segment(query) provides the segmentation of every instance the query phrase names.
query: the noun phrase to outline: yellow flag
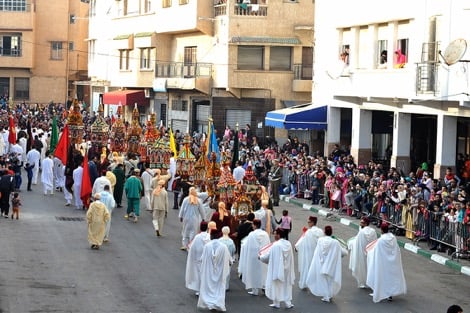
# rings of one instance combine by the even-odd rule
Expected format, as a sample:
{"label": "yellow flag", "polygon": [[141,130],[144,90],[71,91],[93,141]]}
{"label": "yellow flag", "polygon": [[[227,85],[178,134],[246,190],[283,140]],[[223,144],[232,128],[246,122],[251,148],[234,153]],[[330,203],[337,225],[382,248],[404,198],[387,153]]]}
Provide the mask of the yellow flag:
{"label": "yellow flag", "polygon": [[173,153],[175,159],[177,156],[177,152],[175,140],[173,132],[171,126],[169,130],[170,132],[170,149]]}

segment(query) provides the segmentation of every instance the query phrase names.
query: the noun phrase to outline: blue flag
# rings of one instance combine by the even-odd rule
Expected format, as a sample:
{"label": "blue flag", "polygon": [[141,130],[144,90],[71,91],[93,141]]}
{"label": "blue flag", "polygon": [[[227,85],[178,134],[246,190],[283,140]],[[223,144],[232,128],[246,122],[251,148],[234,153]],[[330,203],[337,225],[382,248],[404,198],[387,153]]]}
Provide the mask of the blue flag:
{"label": "blue flag", "polygon": [[209,139],[208,146],[208,153],[207,155],[209,160],[212,152],[216,152],[215,153],[217,157],[217,162],[220,163],[220,150],[218,145],[216,136],[213,123],[211,122],[209,122],[209,134],[208,141]]}

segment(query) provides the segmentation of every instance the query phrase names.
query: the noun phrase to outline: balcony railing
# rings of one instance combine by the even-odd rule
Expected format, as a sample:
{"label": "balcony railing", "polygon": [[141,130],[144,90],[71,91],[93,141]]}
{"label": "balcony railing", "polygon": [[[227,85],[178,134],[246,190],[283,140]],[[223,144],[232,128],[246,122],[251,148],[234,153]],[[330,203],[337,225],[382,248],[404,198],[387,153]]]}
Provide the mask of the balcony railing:
{"label": "balcony railing", "polygon": [[212,68],[212,63],[203,63],[185,64],[182,62],[158,62],[156,65],[156,77],[171,77],[188,78],[203,77],[207,77],[211,76]]}
{"label": "balcony railing", "polygon": [[11,2],[6,2],[0,1],[0,12],[30,12],[31,10],[31,4],[27,1],[23,3],[23,2],[14,3],[10,1]]}
{"label": "balcony railing", "polygon": [[[234,11],[234,15],[245,16],[267,16],[268,12],[268,4],[255,4],[239,3],[235,3],[233,7]],[[214,6],[214,16],[220,16],[227,15],[227,0],[216,0]]]}
{"label": "balcony railing", "polygon": [[308,65],[300,64],[294,64],[293,68],[294,74],[294,79],[297,80],[311,80],[312,78],[313,66],[312,64]]}
{"label": "balcony railing", "polygon": [[19,49],[14,48],[12,49],[8,49],[0,48],[0,56],[21,57],[21,50]]}
{"label": "balcony railing", "polygon": [[250,4],[238,3],[240,4],[235,4],[234,9],[234,15],[251,16],[267,16],[268,14],[268,5],[264,4]]}
{"label": "balcony railing", "polygon": [[424,62],[420,63],[417,63],[416,76],[416,94],[430,94],[437,95],[439,87],[438,72],[439,62]]}
{"label": "balcony railing", "polygon": [[225,0],[219,0],[214,6],[214,16],[223,16],[227,15],[227,5]]}

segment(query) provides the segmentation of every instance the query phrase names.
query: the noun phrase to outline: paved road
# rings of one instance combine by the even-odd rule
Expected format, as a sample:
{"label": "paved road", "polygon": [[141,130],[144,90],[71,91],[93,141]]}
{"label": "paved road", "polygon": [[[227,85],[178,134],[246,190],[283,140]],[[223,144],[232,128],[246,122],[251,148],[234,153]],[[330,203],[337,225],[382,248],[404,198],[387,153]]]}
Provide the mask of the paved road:
{"label": "paved road", "polygon": [[[0,312],[24,313],[29,312],[121,312],[125,313],[172,312],[203,312],[196,309],[196,296],[184,287],[184,271],[187,253],[180,251],[180,224],[175,210],[170,210],[163,237],[157,238],[154,233],[149,212],[143,212],[142,217],[137,224],[123,220],[124,209],[116,209],[113,214],[110,242],[97,251],[91,250],[86,239],[87,233],[84,212],[65,207],[62,194],[43,196],[39,184],[34,192],[21,192],[24,204],[19,220],[0,219]],[[444,312],[450,304],[457,303],[463,306],[465,312],[470,310],[468,295],[470,288],[470,278],[454,270],[444,267],[410,252],[401,250],[409,292],[406,296],[398,297],[392,302],[372,303],[368,290],[359,290],[347,267],[348,257],[343,258],[343,286],[339,295],[328,305],[309,293],[294,287],[293,300],[295,307],[291,312],[362,312],[404,313],[409,312]],[[248,296],[236,274],[234,265],[229,292],[226,297],[227,311],[232,312],[272,312],[268,298]],[[294,230],[291,236],[292,243],[297,240],[308,216],[313,213],[290,203],[284,203],[275,211],[279,214],[283,208],[288,209],[294,220]],[[319,226],[332,225],[336,235],[344,239],[354,236],[355,230],[340,223],[320,217]],[[79,218],[74,221],[63,221],[60,217]]]}

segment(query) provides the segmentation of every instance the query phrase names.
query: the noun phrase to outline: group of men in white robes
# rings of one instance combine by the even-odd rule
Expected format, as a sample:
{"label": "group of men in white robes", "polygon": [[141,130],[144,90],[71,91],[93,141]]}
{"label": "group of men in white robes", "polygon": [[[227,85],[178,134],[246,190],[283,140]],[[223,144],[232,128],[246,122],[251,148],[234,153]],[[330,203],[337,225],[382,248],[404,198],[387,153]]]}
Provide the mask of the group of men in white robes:
{"label": "group of men in white robes", "polygon": [[[282,229],[278,228],[273,232],[275,241],[271,243],[269,234],[263,229],[261,220],[255,218],[252,223],[253,230],[242,241],[239,257],[238,272],[249,295],[258,296],[264,289],[266,297],[272,300],[270,307],[280,308],[282,302],[287,309],[292,308],[292,288],[295,279],[294,260],[291,243],[286,239]],[[349,267],[360,288],[372,288],[372,301],[377,302],[386,299],[391,300],[393,296],[406,294],[406,284],[401,259],[400,249],[394,235],[389,233],[387,224],[381,225],[382,235],[377,239],[376,231],[369,226],[369,219],[363,216],[358,234],[347,243],[350,254]],[[332,226],[326,226],[323,231],[316,226],[317,218],[311,215],[308,219],[308,226],[295,245],[298,256],[299,288],[303,289],[308,288],[312,294],[321,297],[322,301],[329,302],[340,293],[342,283],[342,259],[348,252],[341,242],[333,236]],[[228,287],[230,267],[233,257],[227,249],[220,248],[220,242],[211,244],[210,236],[204,229],[190,242],[186,271],[186,287],[199,294],[198,307],[225,311],[225,291]],[[225,252],[229,253],[226,261]],[[226,275],[223,280],[221,275]],[[217,283],[221,284],[216,289]]]}
{"label": "group of men in white robes", "polygon": [[229,246],[234,247],[233,240],[230,245],[224,241],[231,238],[216,238],[216,225],[214,221],[208,222],[202,221],[200,224],[200,231],[188,245],[188,253],[186,265],[185,280],[185,286],[189,289],[195,291],[198,297],[197,308],[221,311],[226,311],[225,300],[225,295],[227,287],[227,280],[229,279],[230,269],[233,259],[229,250]]}

